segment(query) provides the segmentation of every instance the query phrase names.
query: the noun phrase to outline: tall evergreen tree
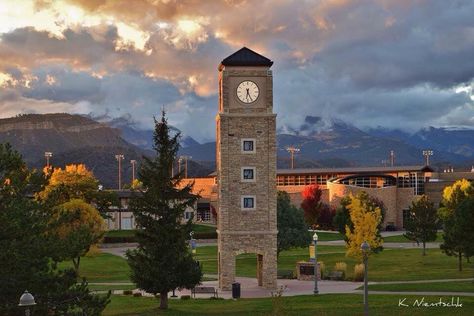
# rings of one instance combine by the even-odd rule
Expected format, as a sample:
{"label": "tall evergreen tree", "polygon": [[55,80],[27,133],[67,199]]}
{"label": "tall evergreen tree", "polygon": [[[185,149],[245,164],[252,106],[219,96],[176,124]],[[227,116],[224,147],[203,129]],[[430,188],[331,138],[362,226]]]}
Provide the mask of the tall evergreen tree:
{"label": "tall evergreen tree", "polygon": [[85,280],[78,286],[75,270],[70,269],[59,271],[57,265],[59,258],[65,256],[61,253],[65,246],[51,230],[51,223],[53,219],[49,210],[45,205],[32,198],[37,193],[41,190],[45,180],[41,174],[29,171],[18,153],[8,145],[0,144],[0,284],[0,315],[21,315],[25,314],[17,306],[19,297],[26,289],[34,295],[37,304],[34,309],[36,315],[100,315],[109,300],[110,294],[104,297],[90,294]]}
{"label": "tall evergreen tree", "polygon": [[277,222],[278,226],[277,247],[277,255],[283,250],[286,250],[295,247],[307,247],[311,241],[311,236],[308,231],[308,228],[305,222],[303,211],[291,204],[288,193],[280,190],[277,197]]}
{"label": "tall evergreen tree", "polygon": [[183,177],[182,173],[172,176],[172,164],[176,157],[179,147],[179,133],[172,136],[163,110],[161,121],[155,121],[154,146],[157,155],[153,160],[145,157],[138,175],[144,187],[139,190],[130,204],[130,208],[133,212],[139,229],[136,234],[138,246],[135,250],[127,252],[128,262],[131,268],[131,279],[140,288],[150,293],[160,294],[160,309],[168,309],[168,292],[176,288],[191,288],[200,282],[202,275],[201,266],[193,258],[187,242],[189,239],[192,228],[192,223],[190,219],[184,224],[182,223],[185,209],[194,206],[198,196],[191,194],[192,184],[179,188],[179,184]]}
{"label": "tall evergreen tree", "polygon": [[422,242],[423,248],[423,256],[426,256],[426,242],[433,241],[437,238],[436,237],[438,222],[437,210],[435,208],[433,203],[429,200],[428,196],[424,195],[420,197],[420,198],[413,202],[409,209],[410,216],[406,224],[406,229],[407,233],[404,235],[409,239],[418,242]]}

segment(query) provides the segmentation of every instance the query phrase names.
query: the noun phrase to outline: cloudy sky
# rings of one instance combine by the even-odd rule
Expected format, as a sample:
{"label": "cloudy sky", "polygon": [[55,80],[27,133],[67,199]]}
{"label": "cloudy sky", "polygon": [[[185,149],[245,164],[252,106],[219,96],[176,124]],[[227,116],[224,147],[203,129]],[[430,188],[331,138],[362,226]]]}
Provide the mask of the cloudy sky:
{"label": "cloudy sky", "polygon": [[159,113],[162,105],[166,106],[172,124],[201,141],[214,139],[214,118],[217,108],[217,65],[223,59],[244,45],[274,60],[274,103],[279,127],[298,127],[306,115],[342,119],[361,128],[381,126],[414,130],[424,126],[474,127],[474,0],[416,0],[257,0],[133,0],[0,0],[0,117],[7,117],[22,113],[40,113],[63,112],[115,117],[130,115],[139,127],[152,127],[151,116]]}

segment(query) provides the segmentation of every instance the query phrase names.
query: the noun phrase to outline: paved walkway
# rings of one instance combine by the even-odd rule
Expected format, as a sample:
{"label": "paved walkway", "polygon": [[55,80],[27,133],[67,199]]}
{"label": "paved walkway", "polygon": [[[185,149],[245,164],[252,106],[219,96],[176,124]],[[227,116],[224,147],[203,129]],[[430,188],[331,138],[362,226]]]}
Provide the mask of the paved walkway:
{"label": "paved walkway", "polygon": [[[335,281],[323,280],[318,282],[319,294],[363,294],[363,290],[357,290],[364,282]],[[265,289],[258,286],[256,278],[241,277],[237,277],[235,281],[241,283],[241,298],[260,298],[271,297],[275,291]],[[314,281],[284,280],[278,280],[278,287],[284,288],[283,296],[287,296],[306,295],[313,294],[314,286]],[[444,292],[386,291],[374,291],[370,290],[370,294],[404,295],[445,296],[474,296],[474,292]],[[453,279],[431,280],[408,281],[386,282],[369,282],[369,284],[406,284],[419,283],[442,282],[469,281],[474,281],[473,277],[466,279]],[[218,292],[219,297],[227,299],[232,298],[232,291],[219,291]],[[109,282],[105,283],[89,283],[92,285],[132,285],[132,283],[118,283]],[[191,290],[184,289],[180,291],[176,289],[175,294],[179,297],[183,295],[191,295]],[[218,281],[203,281],[202,285],[218,288]],[[198,294],[197,297],[209,297],[209,294]],[[135,289],[134,292],[140,292],[145,296],[150,296],[146,293]],[[123,294],[122,290],[116,290],[113,294]],[[205,275],[211,277],[215,275]]]}

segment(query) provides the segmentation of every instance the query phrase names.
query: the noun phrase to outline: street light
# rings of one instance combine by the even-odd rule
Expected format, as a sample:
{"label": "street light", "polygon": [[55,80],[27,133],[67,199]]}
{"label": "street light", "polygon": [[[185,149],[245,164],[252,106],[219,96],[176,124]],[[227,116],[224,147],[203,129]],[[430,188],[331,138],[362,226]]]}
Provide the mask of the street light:
{"label": "street light", "polygon": [[29,307],[32,306],[36,305],[35,299],[34,298],[32,294],[30,294],[26,289],[25,292],[21,295],[18,306],[22,307],[26,307],[25,314],[25,316],[30,316],[30,312]]}
{"label": "street light", "polygon": [[318,288],[318,282],[317,284],[318,278],[318,271],[317,252],[317,246],[318,236],[316,232],[313,235],[314,248],[315,254],[315,260],[314,277],[315,281],[314,285],[314,289],[313,293],[316,294],[318,294],[319,293]]}
{"label": "street light", "polygon": [[368,241],[364,241],[361,246],[362,254],[363,254],[364,268],[364,315],[367,316],[369,315],[368,304],[368,256],[370,249],[370,245],[366,242]]}

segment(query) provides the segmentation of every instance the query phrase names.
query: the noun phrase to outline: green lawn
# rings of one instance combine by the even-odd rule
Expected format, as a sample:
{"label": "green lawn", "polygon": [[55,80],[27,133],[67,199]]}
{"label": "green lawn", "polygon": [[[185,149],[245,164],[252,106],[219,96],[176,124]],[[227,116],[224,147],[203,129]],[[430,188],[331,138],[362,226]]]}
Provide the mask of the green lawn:
{"label": "green lawn", "polygon": [[[412,243],[413,242],[402,235],[398,235],[394,236],[385,237],[383,242],[408,242]],[[438,231],[436,240],[433,242],[443,242],[443,236],[442,238],[443,233]]]}
{"label": "green lawn", "polygon": [[[427,249],[427,256],[421,256],[419,249],[386,249],[379,254],[371,256],[369,260],[369,272],[371,281],[388,281],[411,280],[441,279],[450,278],[467,278],[472,277],[474,271],[473,267],[464,261],[464,271],[460,272],[457,271],[457,258],[447,256],[438,249]],[[318,261],[324,262],[327,270],[331,270],[334,266],[336,262],[345,262],[347,265],[347,277],[352,277],[354,266],[357,262],[356,259],[345,257],[345,246],[318,246]],[[279,257],[278,262],[278,270],[290,270],[295,269],[295,262],[302,260],[307,260],[309,256],[307,249],[301,248],[282,252]],[[212,274],[217,273],[217,260],[216,256],[217,246],[198,247],[196,257],[203,264],[204,272]],[[256,275],[256,256],[253,254],[244,254],[238,256],[236,265],[237,275],[252,277]]]}
{"label": "green lawn", "polygon": [[[380,291],[409,291],[432,292],[470,292],[474,293],[474,282],[470,281],[461,281],[457,282],[436,282],[428,283],[406,284],[379,284],[369,285],[369,290]],[[358,289],[364,289],[362,287]]]}
{"label": "green lawn", "polygon": [[[129,267],[125,259],[121,258],[121,257],[105,253],[98,254],[100,255],[89,257],[85,257],[81,258],[80,269],[80,275],[87,278],[87,282],[130,282],[129,275]],[[59,265],[59,268],[72,267],[72,262],[64,262]]]}
{"label": "green lawn", "polygon": [[330,241],[339,240],[343,240],[343,235],[338,232],[317,232],[319,242],[320,241]]}
{"label": "green lawn", "polygon": [[[158,300],[151,298],[124,296],[113,296],[111,302],[105,310],[104,315],[114,316],[137,315],[147,316],[156,315],[299,315],[331,315],[352,316],[363,315],[363,296],[351,294],[325,294],[327,295],[282,297],[275,299],[270,298],[227,300],[194,299],[190,300],[169,300],[169,310],[161,312],[158,308]],[[428,315],[432,316],[443,315],[472,315],[474,311],[474,297],[460,297],[460,302],[464,305],[459,308],[433,307],[429,308],[413,307],[415,299],[421,300],[422,296],[370,295],[369,300],[369,310],[372,315],[394,316],[403,315]],[[425,301],[434,303],[439,302],[440,297],[426,297]],[[410,307],[399,307],[399,299],[408,298],[403,302]],[[451,302],[451,297],[442,297],[444,302]]]}
{"label": "green lawn", "polygon": [[[105,233],[105,236],[110,237],[134,237],[135,235],[135,230],[110,230]],[[196,232],[202,232],[211,233],[216,231],[216,227],[212,225],[198,224],[193,224],[193,231]]]}
{"label": "green lawn", "polygon": [[[369,275],[371,281],[390,281],[417,280],[469,278],[474,275],[474,268],[472,264],[467,264],[464,260],[464,268],[462,272],[457,272],[457,258],[447,256],[438,249],[427,249],[427,256],[422,256],[419,249],[386,249],[380,253],[372,256],[369,260]],[[80,272],[81,276],[85,276],[89,282],[129,282],[129,268],[124,258],[103,253],[94,257],[86,257],[81,260]],[[331,270],[337,262],[345,262],[347,266],[347,277],[351,278],[356,260],[345,256],[345,246],[318,246],[318,261],[324,261],[327,271]],[[197,248],[196,258],[202,263],[205,274],[217,274],[217,246],[204,246]],[[308,259],[309,253],[305,247],[281,252],[278,261],[278,270],[294,270],[297,261]],[[253,277],[256,275],[256,254],[242,254],[237,257],[236,262],[237,275]],[[62,263],[60,267],[71,266],[71,263]]]}
{"label": "green lawn", "polygon": [[99,291],[118,290],[132,290],[138,288],[134,285],[122,285],[124,284],[111,285],[93,284],[89,284],[88,288],[95,291]]}

